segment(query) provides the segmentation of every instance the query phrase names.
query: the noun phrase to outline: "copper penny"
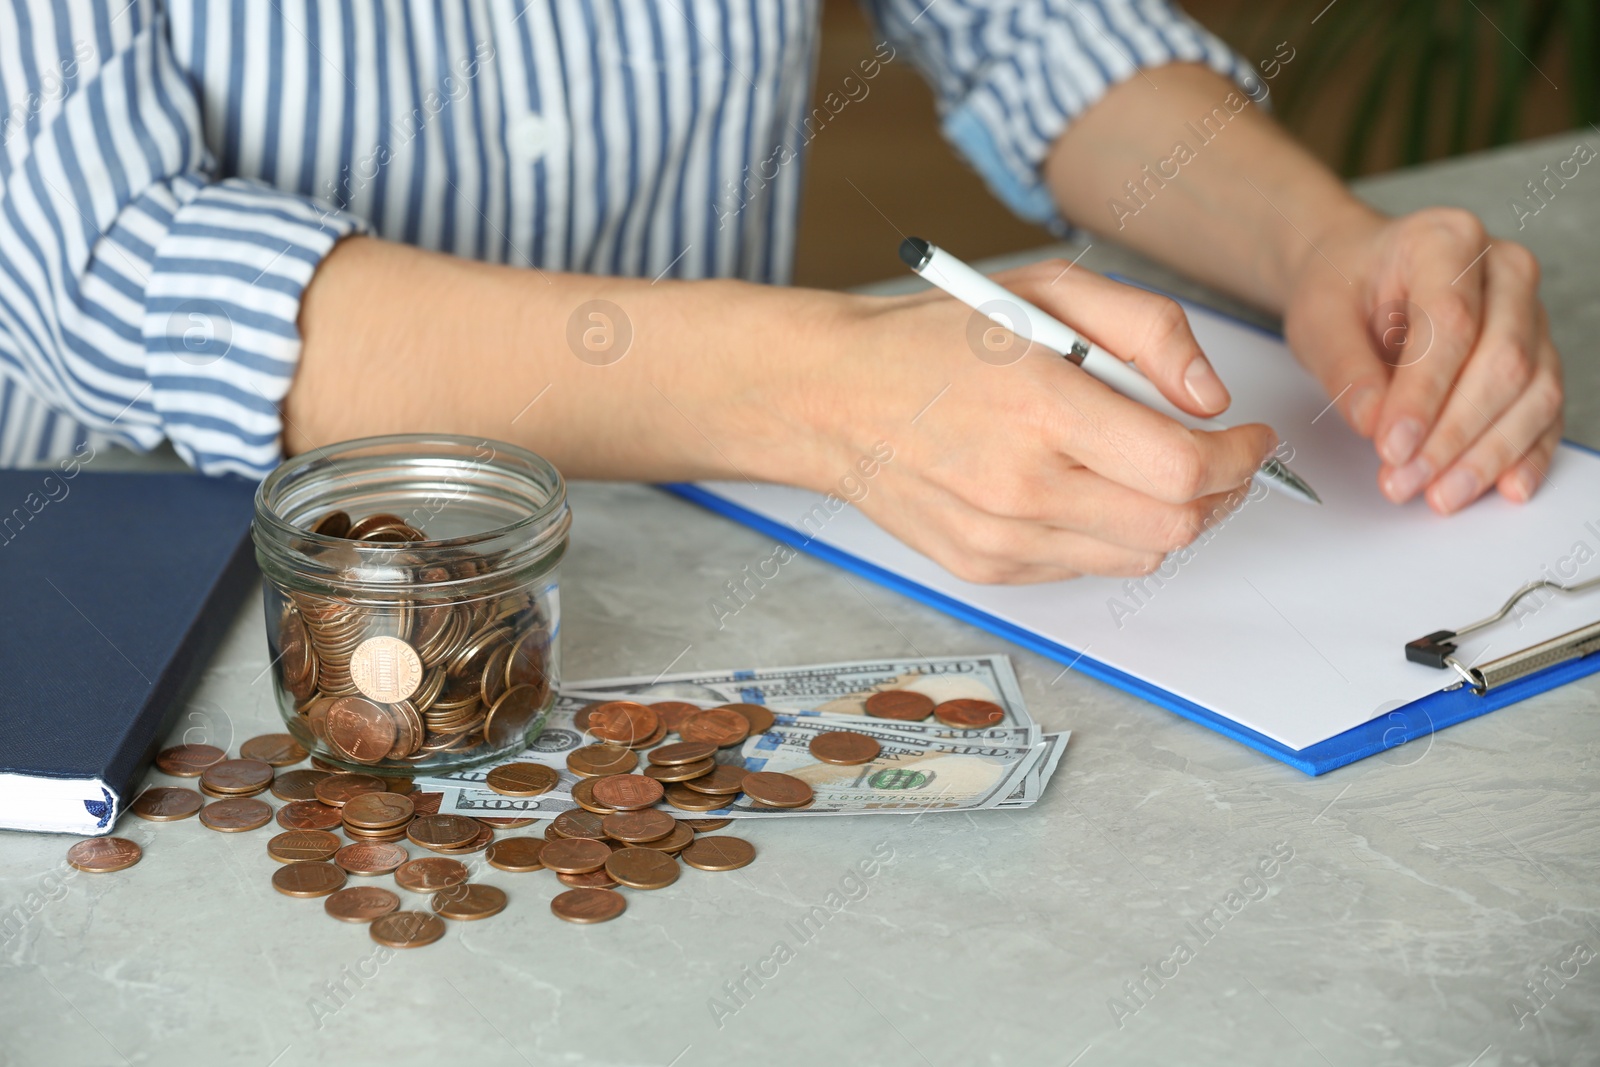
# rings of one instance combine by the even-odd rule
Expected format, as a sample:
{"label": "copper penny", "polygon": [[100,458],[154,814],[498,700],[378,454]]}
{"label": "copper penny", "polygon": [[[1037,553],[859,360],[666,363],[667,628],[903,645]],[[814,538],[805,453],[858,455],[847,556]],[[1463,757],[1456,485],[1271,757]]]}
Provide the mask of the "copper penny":
{"label": "copper penny", "polygon": [[664,791],[662,784],[643,775],[631,774],[605,776],[597,780],[593,788],[593,797],[598,803],[623,811],[643,809],[663,799]]}
{"label": "copper penny", "polygon": [[659,725],[654,733],[645,738],[636,740],[625,747],[638,751],[651,748],[661,743],[668,734],[664,725]]}
{"label": "copper penny", "polygon": [[567,766],[574,774],[584,777],[593,777],[630,772],[638,766],[638,757],[636,753],[624,747],[600,744],[586,746],[572,751],[567,758]]}
{"label": "copper penny", "polygon": [[965,730],[980,729],[997,725],[1005,719],[1004,709],[994,702],[968,698],[961,698],[943,702],[933,709],[933,715],[940,722],[953,728]]}
{"label": "copper penny", "polygon": [[267,844],[267,852],[270,858],[280,863],[329,860],[340,849],[341,843],[337,836],[329,832],[317,830],[288,830],[274,836]]}
{"label": "copper penny", "polygon": [[732,711],[744,717],[749,725],[749,734],[762,734],[772,727],[775,721],[775,717],[771,711],[762,705],[747,703],[733,703],[720,706],[720,710],[727,710]]}
{"label": "copper penny", "polygon": [[436,916],[422,912],[408,911],[397,911],[376,919],[369,927],[370,936],[378,943],[393,948],[417,948],[437,941],[445,934],[445,923]]}
{"label": "copper penny", "polygon": [[588,732],[590,719],[595,710],[607,703],[603,701],[587,705],[574,714],[574,724],[579,731]]}
{"label": "copper penny", "polygon": [[618,884],[603,867],[594,871],[577,874],[558,873],[556,877],[558,881],[567,886],[575,888],[586,888],[605,889],[614,888]]}
{"label": "copper penny", "polygon": [[329,916],[338,920],[351,923],[368,923],[396,911],[400,904],[400,898],[394,893],[384,888],[375,886],[356,886],[339,890],[326,898],[324,908]]}
{"label": "copper penny", "polygon": [[490,866],[510,872],[526,872],[543,869],[541,854],[547,843],[542,839],[531,837],[515,837],[494,842],[488,850],[485,857]]}
{"label": "copper penny", "polygon": [[650,752],[647,757],[650,764],[658,766],[669,766],[693,764],[714,757],[718,747],[707,743],[682,742],[664,746]]}
{"label": "copper penny", "polygon": [[526,631],[507,647],[508,655],[504,670],[506,685],[511,686],[525,685],[540,687],[548,684],[546,669],[551,633],[541,626]]}
{"label": "copper penny", "polygon": [[451,847],[443,846],[432,846],[432,851],[445,855],[462,855],[473,854],[484,850],[491,845],[495,837],[493,827],[479,823],[474,818],[473,822],[477,824],[477,832],[473,838],[464,845]]}
{"label": "copper penny", "polygon": [[[617,809],[601,804],[593,798],[593,787],[598,778],[581,778],[572,786],[571,795],[575,803],[585,810],[602,815],[610,814]],[[647,773],[653,768],[645,768]]]}
{"label": "copper penny", "polygon": [[156,755],[155,764],[159,770],[169,775],[180,777],[199,777],[205,768],[226,758],[226,753],[217,747],[204,744],[184,744],[162,750]]}
{"label": "copper penny", "polygon": [[414,805],[408,797],[390,792],[375,792],[357,795],[344,805],[341,811],[342,819],[347,825],[362,829],[378,830],[400,826],[412,819],[414,815]]}
{"label": "copper penny", "polygon": [[290,802],[279,809],[276,816],[277,824],[287,830],[330,830],[339,827],[342,821],[339,809],[322,803],[316,800]]}
{"label": "copper penny", "polygon": [[387,756],[399,737],[399,724],[393,715],[379,704],[360,696],[343,696],[328,706],[325,729],[327,741],[342,755],[353,762],[367,764],[379,762]]}
{"label": "copper penny", "polygon": [[673,820],[673,830],[663,837],[656,839],[638,843],[643,847],[654,849],[673,854],[679,853],[695,840],[695,832],[681,821]]}
{"label": "copper penny", "polygon": [[558,772],[550,767],[535,763],[519,762],[495,768],[487,773],[485,784],[492,790],[503,795],[522,797],[536,796],[548,791],[559,783],[560,777]]}
{"label": "copper penny", "polygon": [[521,828],[532,824],[538,820],[534,818],[516,817],[496,817],[474,816],[481,823],[495,829],[512,829]]}
{"label": "copper penny", "polygon": [[333,862],[348,873],[361,876],[375,876],[393,872],[410,857],[402,846],[390,843],[372,843],[364,842],[344,846],[334,855]]}
{"label": "copper penny", "polygon": [[199,813],[200,821],[209,828],[222,832],[241,832],[253,830],[267,824],[273,817],[273,810],[269,804],[252,798],[231,798],[216,801],[205,806]]}
{"label": "copper penny", "polygon": [[482,730],[484,741],[493,749],[502,750],[525,741],[528,730],[544,708],[548,687],[524,684],[514,686],[494,701],[487,714]]}
{"label": "copper penny", "polygon": [[551,910],[557,917],[569,922],[584,924],[600,923],[616,918],[626,910],[626,902],[622,895],[610,889],[600,888],[575,888],[557,895],[551,902]]}
{"label": "copper penny", "polygon": [[727,836],[699,838],[681,854],[682,861],[692,867],[708,871],[726,871],[741,868],[752,862],[756,854],[754,846],[743,839]]}
{"label": "copper penny", "polygon": [[439,814],[439,809],[443,799],[443,794],[435,792],[414,792],[408,796],[413,802],[416,816],[434,815]]}
{"label": "copper penny", "polygon": [[868,763],[877,758],[881,752],[881,745],[869,736],[851,731],[833,731],[817,735],[809,744],[810,755],[822,762],[839,765],[856,765]]}
{"label": "copper penny", "polygon": [[655,809],[638,811],[622,811],[602,817],[602,827],[607,836],[613,839],[633,844],[655,841],[665,837],[673,832],[677,822],[669,813]]}
{"label": "copper penny", "polygon": [[395,872],[395,881],[400,887],[409,891],[433,893],[465,883],[469,877],[469,870],[462,862],[446,857],[427,857],[411,860],[401,865]]}
{"label": "copper penny", "polygon": [[660,727],[660,722],[654,710],[647,706],[630,701],[610,701],[600,705],[591,712],[588,721],[588,731],[603,741],[624,745],[630,745],[652,736]]}
{"label": "copper penny", "polygon": [[240,757],[248,759],[260,760],[275,768],[290,765],[306,759],[309,753],[301,744],[287,733],[261,735],[247,740],[240,747]]}
{"label": "copper penny", "polygon": [[201,795],[187,788],[155,786],[143,791],[128,809],[135,815],[146,820],[159,822],[180,820],[194,815],[203,807],[205,802]]}
{"label": "copper penny", "polygon": [[683,783],[675,783],[666,787],[665,799],[668,804],[681,810],[696,812],[705,812],[720,809],[731,803],[731,798],[727,796],[702,793],[689,789]]}
{"label": "copper penny", "polygon": [[110,873],[128,868],[139,862],[143,852],[138,844],[129,840],[114,837],[82,839],[67,850],[67,862],[76,869],[88,873]]}
{"label": "copper penny", "polygon": [[200,777],[201,788],[217,794],[250,796],[265,791],[273,776],[273,768],[265,762],[251,759],[228,759],[211,765],[204,770]]}
{"label": "copper penny", "polygon": [[907,690],[885,690],[873,694],[865,700],[865,710],[869,716],[906,721],[919,721],[927,718],[934,708],[934,701],[923,693]]}
{"label": "copper penny", "polygon": [[307,769],[298,769],[275,775],[270,787],[272,794],[279,799],[287,801],[294,801],[315,799],[315,787],[318,782],[330,776],[330,772]]}
{"label": "copper penny", "polygon": [[681,782],[698,778],[712,771],[717,765],[715,760],[709,758],[694,763],[668,766],[646,766],[642,773],[648,777],[664,783]]}
{"label": "copper penny", "polygon": [[698,833],[706,833],[721,829],[731,824],[733,820],[725,818],[717,818],[713,819],[679,819],[680,824],[687,826]]}
{"label": "copper penny", "polygon": [[554,831],[559,838],[603,840],[606,836],[603,826],[603,817],[591,812],[583,811],[567,811],[556,816],[549,829]]}
{"label": "copper penny", "polygon": [[[362,695],[378,703],[393,704],[411,697],[421,685],[423,674],[421,661],[416,651],[402,639],[391,636],[375,636],[362,641],[351,653],[349,661],[349,678]],[[335,711],[330,708],[330,722]]]}
{"label": "copper penny", "polygon": [[654,849],[638,847],[628,847],[612,853],[605,863],[605,871],[620,884],[636,889],[649,890],[664,888],[677,880],[681,869],[676,859],[667,853]]}
{"label": "copper penny", "polygon": [[690,719],[683,724],[678,733],[686,741],[707,743],[719,748],[728,747],[742,743],[750,732],[748,720],[736,712],[723,709],[712,709]]}
{"label": "copper penny", "polygon": [[444,814],[417,818],[407,825],[407,835],[414,843],[431,848],[458,848],[467,846],[474,842],[480,832],[489,830],[470,818],[458,815]]}
{"label": "copper penny", "polygon": [[751,773],[745,776],[742,783],[742,791],[753,800],[770,807],[795,808],[804,806],[812,801],[814,794],[811,786],[799,778],[779,772],[763,772]]}
{"label": "copper penny", "polygon": [[311,532],[328,537],[343,538],[347,537],[351,527],[351,520],[349,514],[341,510],[336,510],[327,513],[320,517],[311,527]]}
{"label": "copper penny", "polygon": [[612,850],[601,840],[575,839],[548,840],[540,856],[544,866],[559,873],[579,874],[598,869],[603,866],[612,854]]}
{"label": "copper penny", "polygon": [[686,787],[695,792],[717,796],[730,796],[741,791],[742,784],[749,773],[742,767],[729,764],[717,764],[710,772],[682,783]]}
{"label": "copper penny", "polygon": [[657,714],[662,725],[670,732],[678,733],[684,721],[698,715],[704,710],[693,704],[677,701],[660,701],[649,705]]}
{"label": "copper penny", "polygon": [[505,892],[497,887],[479,883],[469,883],[443,890],[434,896],[431,903],[432,910],[442,917],[458,921],[475,921],[497,914],[505,908],[507,901]]}
{"label": "copper penny", "polygon": [[330,775],[315,784],[314,791],[317,800],[327,805],[341,807],[357,796],[370,793],[387,792],[387,787],[383,779],[375,776],[356,773],[342,773]]}
{"label": "copper penny", "polygon": [[294,897],[309,898],[326,896],[342,888],[347,880],[345,871],[329,862],[308,861],[289,863],[279,868],[272,876],[273,887],[281,893]]}

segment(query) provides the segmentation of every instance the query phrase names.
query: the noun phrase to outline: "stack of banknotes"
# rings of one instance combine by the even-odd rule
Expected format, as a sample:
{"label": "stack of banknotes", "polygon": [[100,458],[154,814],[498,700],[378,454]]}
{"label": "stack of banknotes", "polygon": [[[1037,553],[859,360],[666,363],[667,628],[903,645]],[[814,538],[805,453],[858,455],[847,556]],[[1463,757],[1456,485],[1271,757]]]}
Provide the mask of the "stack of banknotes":
{"label": "stack of banknotes", "polygon": [[[730,703],[762,704],[776,717],[772,728],[718,754],[718,761],[742,764],[748,770],[780,771],[804,779],[815,791],[815,801],[804,809],[762,809],[743,797],[705,817],[776,819],[831,815],[896,814],[1028,807],[1038,801],[1066,749],[1070,732],[1045,733],[1027,712],[1009,657],[999,654],[850,662],[780,668],[704,671],[648,677],[618,677],[566,683],[533,745],[518,755],[470,769],[416,779],[419,789],[444,794],[438,811],[475,816],[549,818],[576,807],[570,788],[580,779],[566,766],[569,753],[596,740],[578,728],[575,717],[586,707],[606,700],[681,701],[707,707]],[[912,722],[871,717],[865,713],[866,698],[883,690],[913,690],[939,703],[963,697],[991,701],[1005,710],[1004,720],[976,731],[955,729],[932,718]],[[540,763],[560,773],[557,787],[535,797],[504,796],[486,787],[487,772],[511,762]],[[852,731],[872,737],[882,748],[877,758],[864,765],[840,766],[818,762],[810,753],[810,740],[828,731]]]}

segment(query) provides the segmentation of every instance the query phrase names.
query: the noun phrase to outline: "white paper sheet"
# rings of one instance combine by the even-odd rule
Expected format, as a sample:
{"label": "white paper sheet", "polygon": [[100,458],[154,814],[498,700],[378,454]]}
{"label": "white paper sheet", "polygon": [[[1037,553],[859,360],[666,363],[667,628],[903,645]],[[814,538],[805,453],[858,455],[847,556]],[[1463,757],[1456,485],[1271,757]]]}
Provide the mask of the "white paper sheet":
{"label": "white paper sheet", "polygon": [[[1295,749],[1303,749],[1446,686],[1455,675],[1409,663],[1402,657],[1405,641],[1487,616],[1525,581],[1543,577],[1569,582],[1600,574],[1600,456],[1562,445],[1545,484],[1528,505],[1512,505],[1493,493],[1457,515],[1441,519],[1419,500],[1396,508],[1376,488],[1377,459],[1370,443],[1353,434],[1279,340],[1202,309],[1189,307],[1192,328],[1235,397],[1226,422],[1266,421],[1296,450],[1291,465],[1322,495],[1323,507],[1307,506],[1273,493],[1247,503],[1181,565],[1174,555],[1137,596],[1127,580],[1098,578],[1023,587],[978,586],[958,581],[926,557],[905,547],[850,506],[820,525],[818,540],[1173,692]],[[1600,592],[1565,598],[1542,593],[1525,600],[1515,618],[1462,643],[1462,655],[1472,663],[1488,660],[1600,618]],[[823,498],[803,490],[722,481],[701,487],[768,518],[808,530],[803,519]]]}

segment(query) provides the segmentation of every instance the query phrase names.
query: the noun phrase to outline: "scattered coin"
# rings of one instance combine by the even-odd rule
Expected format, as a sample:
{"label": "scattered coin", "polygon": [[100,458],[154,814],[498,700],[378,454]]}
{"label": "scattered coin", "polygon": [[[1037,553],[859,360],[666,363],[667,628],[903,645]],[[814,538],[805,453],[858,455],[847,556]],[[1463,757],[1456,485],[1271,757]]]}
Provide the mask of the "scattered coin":
{"label": "scattered coin", "polygon": [[932,709],[935,719],[948,726],[962,730],[987,728],[1001,723],[1005,717],[1004,709],[996,703],[979,699],[961,698],[943,702]]}
{"label": "scattered coin", "polygon": [[600,744],[586,746],[575,750],[567,756],[567,766],[574,774],[584,777],[593,777],[630,772],[638,765],[638,757],[636,753],[624,747]]}
{"label": "scattered coin", "polygon": [[681,782],[698,778],[712,771],[716,765],[715,760],[709,758],[694,763],[666,766],[646,766],[642,772],[645,776],[664,783]]}
{"label": "scattered coin", "polygon": [[414,814],[414,806],[410,798],[391,792],[363,793],[353,798],[341,809],[342,820],[349,827],[364,829],[382,829],[402,825],[411,820]]}
{"label": "scattered coin", "polygon": [[907,690],[885,690],[870,695],[865,702],[865,710],[869,716],[907,721],[919,721],[927,718],[934,708],[934,701],[923,693]]}
{"label": "scattered coin", "polygon": [[839,765],[856,765],[868,763],[877,758],[881,752],[881,746],[876,740],[866,735],[851,731],[833,731],[817,735],[810,743],[809,748],[811,755],[821,762]]}
{"label": "scattered coin", "polygon": [[444,814],[414,819],[407,827],[407,836],[418,845],[430,848],[460,848],[471,845],[482,832],[493,833],[488,828],[465,816]]}
{"label": "scattered coin", "polygon": [[730,710],[744,717],[749,725],[749,734],[760,734],[765,732],[773,726],[775,718],[772,712],[764,706],[748,703],[734,703],[720,706],[724,710]]}
{"label": "scattered coin", "polygon": [[532,824],[538,820],[534,818],[516,817],[518,818],[502,817],[474,816],[478,821],[497,830],[521,828]]}
{"label": "scattered coin", "polygon": [[729,747],[743,742],[750,733],[750,725],[748,720],[736,712],[723,709],[712,709],[685,721],[678,732],[685,741],[708,743],[719,748]]}
{"label": "scattered coin", "polygon": [[410,857],[403,847],[388,843],[371,843],[363,842],[344,846],[335,854],[333,862],[348,873],[360,876],[373,876],[393,872]]}
{"label": "scattered coin", "polygon": [[269,804],[253,798],[232,798],[216,801],[205,806],[199,813],[200,821],[209,828],[222,832],[241,832],[255,830],[273,819],[273,810]]}
{"label": "scattered coin", "polygon": [[355,797],[366,793],[387,792],[387,787],[383,779],[376,776],[356,773],[341,773],[330,775],[315,784],[314,791],[316,798],[323,803],[336,807],[341,807]]}
{"label": "scattered coin", "polygon": [[594,871],[577,874],[558,873],[555,878],[564,885],[574,888],[592,888],[607,889],[616,887],[618,883],[602,867]]}
{"label": "scattered coin", "polygon": [[593,787],[592,796],[598,803],[623,811],[642,809],[659,802],[663,798],[664,790],[660,782],[642,775],[632,774],[620,774],[603,777],[597,780]]}
{"label": "scattered coin", "polygon": [[697,812],[713,811],[724,807],[731,803],[731,798],[727,796],[703,793],[690,789],[683,783],[674,783],[667,786],[665,792],[665,799],[668,804],[681,810]]}
{"label": "scattered coin", "polygon": [[606,837],[602,816],[586,811],[567,811],[556,816],[548,830],[555,830],[557,837],[582,839],[601,840]]}
{"label": "scattered coin", "polygon": [[[601,779],[595,778],[581,778],[572,786],[571,795],[575,803],[585,810],[603,815],[613,813],[616,809],[599,803],[593,796],[594,784]],[[654,768],[646,768],[646,774]]]}
{"label": "scattered coin", "polygon": [[274,836],[268,843],[267,850],[269,857],[281,863],[329,860],[340,849],[341,843],[337,836],[329,832],[317,830],[288,830]]}
{"label": "scattered coin", "polygon": [[67,850],[67,862],[76,869],[88,873],[110,873],[126,869],[139,862],[143,851],[137,843],[126,839],[113,837],[82,839]]}
{"label": "scattered coin", "polygon": [[351,653],[349,665],[350,678],[362,695],[381,704],[394,704],[410,698],[421,685],[423,675],[422,664],[417,652],[402,639],[391,636],[375,636],[362,641]]}
{"label": "scattered coin", "polygon": [[425,857],[405,862],[395,872],[395,881],[401,888],[414,892],[435,892],[465,883],[469,877],[469,871],[465,864],[447,857]]}
{"label": "scattered coin", "polygon": [[443,890],[435,895],[431,903],[432,910],[442,917],[458,921],[475,921],[497,914],[505,908],[507,901],[505,892],[497,887],[480,883],[469,883]]}
{"label": "scattered coin", "polygon": [[540,857],[543,865],[559,873],[579,874],[595,870],[603,866],[613,852],[603,841],[572,838],[547,841]]}
{"label": "scattered coin", "polygon": [[476,820],[471,821],[478,823],[476,835],[465,844],[453,847],[431,846],[433,851],[446,855],[466,855],[483,851],[491,845],[495,836],[492,827],[480,823]]}
{"label": "scattered coin", "polygon": [[343,887],[346,880],[346,872],[330,862],[307,861],[285,864],[272,875],[272,886],[279,892],[293,897],[310,898],[329,895]]}
{"label": "scattered coin", "polygon": [[602,827],[606,835],[612,839],[633,844],[659,840],[673,832],[677,821],[669,814],[656,808],[636,811],[622,811],[602,817]]}
{"label": "scattered coin", "polygon": [[129,810],[138,817],[155,822],[176,821],[195,815],[203,807],[205,802],[201,795],[187,788],[154,786],[147,789],[129,806]]}
{"label": "scattered coin", "polygon": [[664,888],[677,880],[680,870],[677,860],[670,855],[659,850],[640,847],[628,847],[612,853],[604,865],[608,874],[620,884],[636,889],[649,890]]}
{"label": "scattered coin", "polygon": [[682,723],[688,719],[701,713],[702,709],[695,705],[678,701],[660,701],[649,705],[657,714],[661,724],[667,731],[676,733],[680,730]]}
{"label": "scattered coin", "polygon": [[575,888],[557,895],[551,902],[551,910],[557,917],[569,922],[581,924],[590,924],[608,921],[622,914],[626,908],[626,902],[622,895],[610,889],[598,888]]}
{"label": "scattered coin", "polygon": [[587,730],[602,741],[623,745],[630,745],[654,735],[660,727],[660,722],[654,710],[647,706],[630,701],[608,701],[597,706],[589,714]]}
{"label": "scattered coin", "polygon": [[339,807],[333,807],[316,800],[292,801],[277,810],[276,819],[278,824],[285,829],[294,830],[330,830],[339,827],[342,821]]}
{"label": "scattered coin", "polygon": [[287,801],[299,801],[315,799],[315,787],[318,782],[330,776],[330,772],[307,769],[298,769],[276,775],[270,787],[272,794],[279,799]]}
{"label": "scattered coin", "polygon": [[396,911],[400,904],[400,899],[395,893],[378,886],[356,886],[339,890],[326,898],[324,908],[328,915],[343,922],[356,923],[368,923]]}
{"label": "scattered coin", "polygon": [[707,743],[681,742],[676,744],[666,745],[649,752],[647,759],[649,763],[656,766],[668,766],[694,764],[715,756],[717,750],[716,746]]}
{"label": "scattered coin", "polygon": [[725,818],[718,818],[714,819],[679,819],[680,824],[687,826],[698,833],[706,833],[721,829],[731,824],[733,820]]}
{"label": "scattered coin", "polygon": [[164,749],[157,754],[155,763],[160,772],[179,777],[199,777],[205,768],[226,758],[226,752],[214,746],[203,744],[185,744]]}
{"label": "scattered coin", "polygon": [[744,839],[728,836],[697,838],[681,855],[682,861],[692,867],[708,871],[726,871],[741,868],[752,862],[756,854],[754,846]]}
{"label": "scattered coin", "polygon": [[428,945],[440,939],[445,934],[445,923],[436,916],[416,911],[397,911],[374,920],[369,928],[372,939],[381,944],[394,948],[413,948]]}
{"label": "scattered coin", "polygon": [[695,792],[720,796],[730,796],[741,791],[743,782],[748,774],[743,767],[727,764],[718,764],[708,773],[683,783],[685,787]]}
{"label": "scattered coin", "polygon": [[673,829],[662,837],[637,843],[641,846],[673,854],[677,854],[693,842],[696,836],[694,830],[683,821],[673,820]]}
{"label": "scattered coin", "polygon": [[309,753],[306,748],[287,733],[259,735],[246,741],[240,746],[240,757],[264,762],[275,768],[294,764],[306,759]]}
{"label": "scattered coin", "polygon": [[742,783],[742,791],[753,800],[768,807],[795,808],[804,806],[814,799],[812,787],[799,778],[779,772],[755,772],[745,776]]}
{"label": "scattered coin", "polygon": [[547,842],[541,839],[532,837],[516,837],[496,841],[488,849],[485,858],[489,865],[498,869],[513,872],[528,872],[543,869],[541,854]]}
{"label": "scattered coin", "polygon": [[223,795],[252,796],[264,791],[271,782],[274,772],[272,766],[260,760],[248,759],[228,759],[213,764],[204,769],[200,777],[201,787]]}
{"label": "scattered coin", "polygon": [[520,797],[531,797],[547,792],[560,782],[559,773],[552,768],[538,764],[519,762],[498,767],[488,772],[485,783],[491,790],[504,795]]}
{"label": "scattered coin", "polygon": [[439,810],[443,797],[443,793],[430,792],[412,794],[409,798],[413,801],[416,817],[439,814]]}

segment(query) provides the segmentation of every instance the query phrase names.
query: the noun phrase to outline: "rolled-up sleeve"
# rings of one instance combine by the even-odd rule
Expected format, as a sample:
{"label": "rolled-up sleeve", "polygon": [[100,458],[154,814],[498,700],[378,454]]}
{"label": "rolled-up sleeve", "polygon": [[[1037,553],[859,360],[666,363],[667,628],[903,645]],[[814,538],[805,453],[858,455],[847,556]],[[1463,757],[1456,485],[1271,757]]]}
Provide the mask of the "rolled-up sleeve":
{"label": "rolled-up sleeve", "polygon": [[[238,178],[217,179],[194,88],[171,56],[164,19],[151,3],[72,3],[18,2],[1,11],[0,78],[6,137],[0,172],[0,383],[48,408],[50,416],[33,420],[59,438],[64,426],[145,451],[166,439],[189,464],[205,472],[261,476],[281,457],[281,404],[299,356],[298,310],[303,289],[340,237],[364,230],[363,222],[318,200]],[[0,439],[17,458],[47,448],[0,424]]]}
{"label": "rolled-up sleeve", "polygon": [[1174,62],[1199,62],[1230,78],[1259,99],[1264,85],[1249,63],[1183,13],[1162,0],[904,0],[860,0],[889,41],[908,50],[935,91],[943,132],[980,174],[992,191],[1018,215],[1060,231],[1066,228],[1041,173],[1042,164],[1059,133],[1114,86],[1146,68]]}

